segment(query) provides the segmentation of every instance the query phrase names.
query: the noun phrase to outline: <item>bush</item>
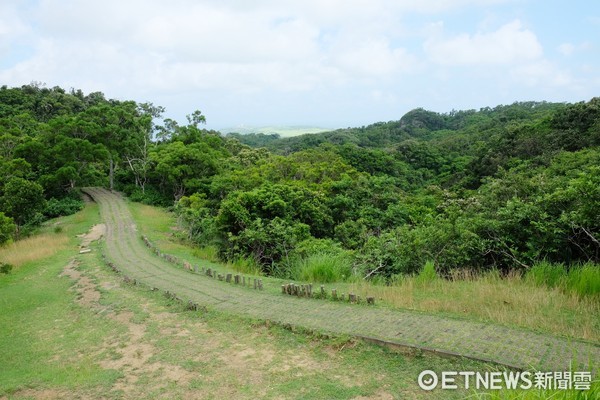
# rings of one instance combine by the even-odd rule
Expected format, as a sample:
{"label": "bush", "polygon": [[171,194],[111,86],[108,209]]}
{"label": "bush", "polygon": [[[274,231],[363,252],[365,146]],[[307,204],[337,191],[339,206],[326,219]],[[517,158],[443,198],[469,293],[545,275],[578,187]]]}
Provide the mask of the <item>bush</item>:
{"label": "bush", "polygon": [[328,283],[343,281],[349,278],[352,274],[352,264],[350,256],[347,252],[319,252],[297,260],[293,267],[293,278],[299,280],[311,282]]}
{"label": "bush", "polygon": [[0,273],[5,274],[6,274],[10,273],[13,268],[13,267],[11,264],[0,262]]}
{"label": "bush", "polygon": [[49,218],[55,218],[60,216],[64,216],[73,214],[81,210],[84,206],[84,202],[79,198],[72,195],[61,199],[52,198],[48,201],[44,210],[43,214]]}
{"label": "bush", "polygon": [[142,204],[158,206],[169,207],[173,205],[173,200],[162,195],[159,191],[149,185],[147,188],[146,186],[144,193],[140,188],[136,187],[130,188],[132,187],[125,188],[124,191],[128,196],[131,201],[142,203]]}

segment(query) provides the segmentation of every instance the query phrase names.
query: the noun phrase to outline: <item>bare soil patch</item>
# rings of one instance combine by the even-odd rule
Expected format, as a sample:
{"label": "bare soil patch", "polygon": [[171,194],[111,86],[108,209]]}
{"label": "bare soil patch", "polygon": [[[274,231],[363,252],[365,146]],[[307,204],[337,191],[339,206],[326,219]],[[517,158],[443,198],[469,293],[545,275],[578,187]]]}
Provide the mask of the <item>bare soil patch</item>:
{"label": "bare soil patch", "polygon": [[92,227],[89,232],[80,236],[82,239],[80,246],[80,248],[85,248],[89,246],[92,242],[98,240],[106,234],[106,224],[97,224]]}

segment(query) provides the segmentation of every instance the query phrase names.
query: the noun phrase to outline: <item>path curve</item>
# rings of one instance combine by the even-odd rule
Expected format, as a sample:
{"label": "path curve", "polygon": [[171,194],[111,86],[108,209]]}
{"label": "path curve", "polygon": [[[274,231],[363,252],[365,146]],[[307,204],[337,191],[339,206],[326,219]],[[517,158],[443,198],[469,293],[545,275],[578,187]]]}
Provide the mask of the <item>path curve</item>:
{"label": "path curve", "polygon": [[551,371],[568,371],[571,360],[577,360],[578,366],[574,369],[585,370],[590,364],[596,368],[600,365],[600,345],[486,323],[460,320],[405,310],[396,310],[379,307],[366,307],[334,302],[300,298],[255,291],[222,282],[178,268],[153,254],[143,243],[125,201],[120,195],[101,188],[85,188],[84,192],[88,194],[99,204],[101,215],[107,227],[106,236],[106,255],[123,273],[149,286],[176,293],[186,300],[191,300],[218,310],[336,334],[344,334],[386,343],[475,359],[523,369],[531,369]]}

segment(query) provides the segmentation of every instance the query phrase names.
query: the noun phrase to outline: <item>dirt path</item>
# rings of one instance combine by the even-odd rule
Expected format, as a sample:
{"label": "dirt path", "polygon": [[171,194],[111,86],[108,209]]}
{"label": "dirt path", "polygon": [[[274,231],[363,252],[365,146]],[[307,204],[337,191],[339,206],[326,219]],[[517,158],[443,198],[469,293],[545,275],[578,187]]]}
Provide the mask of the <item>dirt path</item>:
{"label": "dirt path", "polygon": [[123,272],[149,286],[174,292],[185,300],[189,299],[219,310],[306,328],[373,339],[395,344],[483,360],[520,368],[554,371],[566,371],[573,360],[579,364],[573,369],[586,370],[590,362],[596,369],[600,362],[600,345],[576,341],[519,329],[513,329],[497,325],[447,318],[415,312],[387,309],[379,307],[365,307],[340,303],[276,295],[250,290],[177,268],[163,259],[156,256],[143,244],[124,200],[118,195],[101,188],[86,188],[86,192],[98,203],[106,226],[106,243],[107,257]]}

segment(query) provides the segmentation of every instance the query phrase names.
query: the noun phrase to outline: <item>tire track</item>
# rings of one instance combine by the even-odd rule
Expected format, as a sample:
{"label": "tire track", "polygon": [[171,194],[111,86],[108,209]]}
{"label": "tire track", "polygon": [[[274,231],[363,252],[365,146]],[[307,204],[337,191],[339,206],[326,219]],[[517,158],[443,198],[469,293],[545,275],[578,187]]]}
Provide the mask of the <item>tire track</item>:
{"label": "tire track", "polygon": [[127,275],[153,287],[177,293],[181,297],[206,305],[210,305],[219,310],[311,329],[366,338],[373,341],[480,360],[523,369],[527,368],[568,371],[571,360],[576,360],[581,371],[590,363],[596,368],[600,363],[600,348],[598,344],[576,341],[530,331],[483,323],[460,320],[415,312],[377,307],[366,307],[258,292],[222,282],[178,268],[152,253],[143,243],[125,202],[119,195],[100,188],[85,188],[84,192],[88,194],[99,204],[102,217],[107,225],[106,240],[107,257]]}

